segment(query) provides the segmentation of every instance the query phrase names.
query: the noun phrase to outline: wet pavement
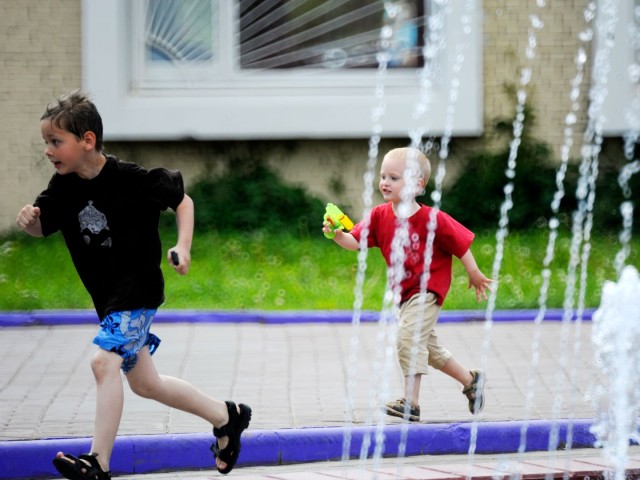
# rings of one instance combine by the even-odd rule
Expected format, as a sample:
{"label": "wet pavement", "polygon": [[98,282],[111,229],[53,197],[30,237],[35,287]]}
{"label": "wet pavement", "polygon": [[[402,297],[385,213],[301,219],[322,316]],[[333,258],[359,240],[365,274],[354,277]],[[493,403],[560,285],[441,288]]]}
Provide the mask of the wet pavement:
{"label": "wet pavement", "polygon": [[[180,377],[219,399],[229,399],[251,405],[254,419],[243,437],[243,453],[233,476],[244,480],[274,478],[377,478],[458,478],[440,468],[435,473],[424,469],[436,465],[457,465],[455,475],[477,463],[491,463],[480,472],[461,475],[476,478],[499,478],[500,469],[515,468],[522,459],[513,451],[476,453],[472,456],[443,448],[440,454],[413,455],[403,460],[403,469],[399,472],[396,459],[382,459],[383,465],[358,463],[357,458],[346,463],[321,461],[310,455],[309,460],[286,466],[287,449],[318,450],[313,444],[330,432],[381,426],[388,429],[388,438],[402,434],[402,420],[381,415],[379,405],[401,395],[401,379],[392,348],[385,340],[386,331],[376,323],[361,323],[356,330],[350,323],[328,322],[278,323],[157,323],[152,330],[163,340],[154,360],[159,373]],[[484,412],[477,416],[470,415],[466,400],[455,381],[434,370],[421,383],[421,423],[407,426],[418,435],[433,435],[439,425],[444,431],[462,427],[479,431],[477,452],[502,432],[527,424],[547,426],[577,420],[587,432],[596,410],[589,396],[602,377],[593,360],[590,322],[564,324],[560,322],[499,321],[488,328],[484,322],[456,322],[439,324],[438,335],[459,361],[470,368],[484,367],[488,377]],[[90,366],[96,325],[0,327],[0,464],[25,445],[58,444],[75,439],[86,439],[92,435],[95,403],[95,388]],[[134,395],[125,386],[125,405],[118,440],[148,436],[152,439],[183,438],[209,439],[210,428],[203,420]],[[119,478],[205,478],[219,475],[214,471],[194,472],[185,464],[182,473],[153,473],[130,476],[145,469],[122,470]],[[600,449],[587,448],[568,452],[533,452],[540,458],[553,457],[566,464],[582,456],[606,462]],[[301,447],[297,437],[288,446],[281,432],[306,434],[308,443]],[[267,456],[273,431],[278,437],[279,460]],[[494,440],[514,449],[513,434],[506,441]],[[640,469],[640,459],[634,446],[634,460]],[[47,478],[35,472],[34,477]]]}

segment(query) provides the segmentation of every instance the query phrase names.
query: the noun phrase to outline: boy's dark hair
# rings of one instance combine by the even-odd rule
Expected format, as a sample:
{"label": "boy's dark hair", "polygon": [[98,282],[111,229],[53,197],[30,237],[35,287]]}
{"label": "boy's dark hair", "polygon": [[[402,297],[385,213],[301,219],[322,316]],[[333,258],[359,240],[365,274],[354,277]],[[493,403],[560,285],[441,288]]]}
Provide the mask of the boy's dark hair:
{"label": "boy's dark hair", "polygon": [[74,90],[58,97],[47,106],[40,120],[49,119],[54,126],[74,134],[80,140],[86,132],[90,131],[94,133],[96,137],[96,150],[101,152],[103,144],[103,126],[101,117],[96,107],[87,94],[79,90]]}

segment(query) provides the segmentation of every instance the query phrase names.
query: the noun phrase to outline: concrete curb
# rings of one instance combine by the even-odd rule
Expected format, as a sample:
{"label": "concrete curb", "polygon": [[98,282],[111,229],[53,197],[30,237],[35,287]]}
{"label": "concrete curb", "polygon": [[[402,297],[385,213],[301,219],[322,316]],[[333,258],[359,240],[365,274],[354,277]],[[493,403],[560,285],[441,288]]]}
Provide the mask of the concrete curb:
{"label": "concrete curb", "polygon": [[[304,323],[351,323],[353,319],[353,311],[222,311],[190,310],[164,310],[160,309],[153,322],[160,323],[250,323],[275,324]],[[34,311],[0,312],[0,327],[15,327],[34,326],[98,324],[99,320],[93,310],[34,310]],[[443,311],[438,319],[439,323],[486,321],[486,312],[482,310],[470,310],[468,311]],[[494,311],[491,316],[493,322],[534,321],[540,313],[539,310],[507,310],[503,311]],[[544,321],[563,321],[565,314],[562,309],[549,309],[544,312]],[[379,312],[363,311],[358,320],[362,322],[374,322],[379,320]],[[590,321],[595,309],[586,309],[581,320]],[[575,312],[570,319],[575,320]]]}
{"label": "concrete curb", "polygon": [[[364,444],[368,458],[373,454],[377,435],[384,434],[384,457],[397,457],[400,444],[406,438],[406,456],[422,455],[469,454],[470,438],[476,437],[475,454],[515,453],[519,451],[522,437],[525,431],[526,451],[538,451],[555,450],[569,444],[574,448],[592,448],[596,439],[590,432],[591,420],[581,420],[484,422],[443,424],[402,424],[365,427],[360,426],[265,430],[247,430],[243,435],[242,452],[237,466],[294,464],[342,459],[343,444],[349,444],[349,458],[359,458]],[[129,475],[164,471],[214,469],[214,459],[209,449],[213,438],[211,434],[178,434],[172,435],[137,435],[117,437],[113,454],[112,473]],[[90,450],[91,438],[52,438],[32,441],[0,441],[0,479],[12,479],[45,478],[58,475],[51,461],[59,450],[77,455]],[[550,447],[550,438],[557,438]]]}

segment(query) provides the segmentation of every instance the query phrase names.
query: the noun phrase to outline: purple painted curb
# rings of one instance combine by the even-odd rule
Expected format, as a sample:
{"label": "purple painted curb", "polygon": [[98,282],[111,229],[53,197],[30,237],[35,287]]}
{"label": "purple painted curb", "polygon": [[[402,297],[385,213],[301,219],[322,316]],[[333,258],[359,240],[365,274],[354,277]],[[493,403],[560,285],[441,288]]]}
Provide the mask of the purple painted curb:
{"label": "purple painted curb", "polygon": [[[595,438],[590,432],[591,420],[517,421],[443,424],[418,424],[388,425],[380,427],[384,437],[384,457],[397,457],[399,444],[406,438],[406,456],[453,454],[467,455],[473,430],[477,432],[476,454],[514,453],[519,451],[523,431],[526,432],[526,451],[541,451],[558,449],[570,442],[573,448],[593,448]],[[237,466],[289,464],[341,460],[345,435],[349,436],[349,457],[359,458],[364,440],[369,446],[367,456],[373,455],[377,427],[357,427],[353,426],[271,430],[248,430],[243,434],[242,451]],[[197,434],[125,436],[117,437],[113,454],[112,473],[129,475],[165,471],[213,469],[214,461],[210,449],[212,434]],[[90,450],[90,438],[53,438],[40,440],[0,442],[0,479],[44,478],[58,475],[51,461],[57,451],[65,451],[76,455]],[[552,436],[558,439],[551,447],[548,441]]]}
{"label": "purple painted curb", "polygon": [[[353,319],[353,311],[245,311],[161,310],[157,314],[154,321],[158,323],[248,323],[274,324],[307,323],[351,323]],[[98,324],[98,318],[93,310],[33,310],[35,311],[0,312],[0,327],[8,327]],[[439,319],[439,323],[458,322],[474,322],[486,320],[486,312],[479,310],[467,311],[443,311]],[[534,321],[539,314],[539,310],[506,310],[493,312],[491,318],[495,322]],[[544,312],[544,321],[563,321],[565,313],[562,309],[549,309]],[[376,322],[379,318],[379,312],[363,311],[358,319],[362,322]],[[593,309],[586,309],[582,316],[582,320],[588,321],[592,319]],[[575,313],[570,319],[575,320]]]}

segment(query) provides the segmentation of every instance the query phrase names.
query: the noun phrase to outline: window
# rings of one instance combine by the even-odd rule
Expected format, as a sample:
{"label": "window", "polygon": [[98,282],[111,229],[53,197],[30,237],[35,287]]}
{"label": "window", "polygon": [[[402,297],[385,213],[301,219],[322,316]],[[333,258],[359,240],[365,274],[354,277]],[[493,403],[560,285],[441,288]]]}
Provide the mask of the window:
{"label": "window", "polygon": [[[420,101],[421,72],[425,64],[438,72],[433,81],[429,107],[429,132],[435,134],[443,132],[451,83],[454,77],[461,79],[453,134],[475,135],[481,133],[481,14],[476,2],[456,2],[446,7],[430,0],[176,0],[83,0],[83,63],[85,88],[92,94],[105,119],[105,137],[109,139],[338,138],[354,138],[370,136],[380,61],[385,61],[383,136],[405,135],[412,127],[415,104]],[[441,49],[426,60],[430,47],[428,21],[440,20]],[[454,73],[453,60],[464,38],[464,61]]]}
{"label": "window", "polygon": [[390,60],[390,67],[417,67],[420,56],[423,25],[418,19],[423,17],[423,0],[392,0],[388,2],[360,0],[308,0],[304,1],[288,0],[257,2],[250,0],[241,0],[239,14],[240,64],[241,69],[254,68],[274,69],[279,68],[377,68],[381,28],[388,29]]}
{"label": "window", "polygon": [[130,3],[132,18],[132,89],[137,92],[158,88],[164,88],[176,90],[188,90],[215,82],[216,75],[221,73],[220,23],[219,2],[208,0],[190,0],[186,1],[164,0],[138,0]]}
{"label": "window", "polygon": [[[602,22],[603,30],[597,29],[594,46],[596,52],[604,48],[604,41],[612,41],[610,48],[609,69],[606,88],[607,92],[602,109],[605,117],[603,129],[604,134],[617,136],[632,129],[640,129],[640,0],[627,0],[618,2],[617,6],[618,10],[613,31],[608,33],[607,28],[611,17],[603,14],[598,20]],[[600,7],[604,3],[600,0]]]}

